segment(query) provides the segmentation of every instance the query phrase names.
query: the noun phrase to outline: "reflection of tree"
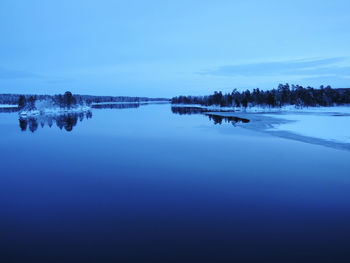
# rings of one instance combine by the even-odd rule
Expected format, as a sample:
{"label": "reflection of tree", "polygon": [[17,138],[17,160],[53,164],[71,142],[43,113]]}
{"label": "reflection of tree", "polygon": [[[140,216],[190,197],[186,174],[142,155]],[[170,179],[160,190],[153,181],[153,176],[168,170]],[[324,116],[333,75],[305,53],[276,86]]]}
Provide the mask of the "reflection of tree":
{"label": "reflection of tree", "polygon": [[59,115],[56,119],[56,125],[61,129],[64,127],[66,131],[72,131],[73,127],[77,124],[78,116],[80,115],[76,114],[68,114],[66,115]]}
{"label": "reflection of tree", "polygon": [[250,120],[233,116],[224,116],[213,114],[207,113],[210,112],[229,112],[229,111],[218,109],[220,110],[210,110],[205,108],[195,107],[171,107],[171,109],[174,114],[178,114],[182,115],[187,114],[185,115],[198,114],[204,114],[208,116],[209,120],[213,121],[215,125],[218,124],[222,124],[223,120],[227,123],[231,123],[234,125],[239,122],[244,123],[248,123],[251,121]]}
{"label": "reflection of tree", "polygon": [[189,106],[185,107],[181,106],[172,106],[171,109],[171,111],[175,114],[185,115],[198,114],[206,113],[211,112],[234,112],[233,110],[217,109],[213,109],[201,107],[197,107]]}
{"label": "reflection of tree", "polygon": [[83,121],[85,117],[87,119],[92,118],[91,110],[87,112],[73,113],[69,113],[57,115],[42,115],[26,117],[20,117],[19,122],[20,129],[23,131],[26,131],[28,126],[30,131],[35,132],[39,126],[38,122],[42,128],[47,124],[50,129],[55,122],[56,126],[61,129],[65,128],[64,129],[69,132],[73,130],[73,129],[77,124],[78,120]]}
{"label": "reflection of tree", "polygon": [[17,107],[9,107],[1,108],[0,106],[0,113],[9,113],[18,112],[19,110],[19,108]]}
{"label": "reflection of tree", "polygon": [[227,123],[232,123],[234,126],[237,123],[241,122],[244,123],[249,123],[250,121],[250,120],[243,118],[241,118],[233,116],[223,116],[211,114],[207,114],[207,115],[209,118],[209,120],[213,120],[214,124],[222,124],[223,120]]}
{"label": "reflection of tree", "polygon": [[29,129],[31,132],[35,132],[36,131],[38,127],[38,123],[36,118],[32,117],[30,118],[28,118],[28,123]]}
{"label": "reflection of tree", "polygon": [[99,109],[121,109],[136,108],[140,107],[140,103],[106,103],[104,104],[94,104],[93,103],[92,108]]}
{"label": "reflection of tree", "polygon": [[217,125],[215,124],[219,124],[221,125],[224,118],[222,116],[214,115],[207,115],[209,116],[209,120],[213,120],[214,124]]}
{"label": "reflection of tree", "polygon": [[22,131],[26,131],[27,127],[27,120],[23,119],[19,119],[19,125]]}
{"label": "reflection of tree", "polygon": [[200,114],[206,112],[208,112],[208,110],[203,108],[197,107],[171,107],[171,109],[174,114],[187,115],[196,114]]}

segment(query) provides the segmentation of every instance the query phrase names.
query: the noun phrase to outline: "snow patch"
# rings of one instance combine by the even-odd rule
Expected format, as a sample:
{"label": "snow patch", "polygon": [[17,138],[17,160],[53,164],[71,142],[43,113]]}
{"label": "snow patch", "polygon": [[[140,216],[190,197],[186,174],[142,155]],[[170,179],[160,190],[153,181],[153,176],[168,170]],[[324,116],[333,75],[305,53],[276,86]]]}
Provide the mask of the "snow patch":
{"label": "snow patch", "polygon": [[172,106],[181,107],[195,107],[211,110],[236,111],[234,112],[261,113],[270,113],[297,112],[311,112],[318,113],[322,112],[327,113],[327,112],[332,113],[345,113],[350,114],[350,106],[345,106],[315,107],[301,107],[293,105],[287,105],[280,107],[257,106],[247,107],[248,108],[240,107],[222,107],[218,105],[205,106],[198,104],[172,104]]}
{"label": "snow patch", "polygon": [[312,109],[303,112],[297,113],[269,114],[263,114],[266,116],[287,120],[287,123],[274,124],[271,130],[278,131],[285,131],[304,136],[340,143],[350,143],[350,114],[349,108],[343,109],[337,107],[333,107],[324,111],[315,111]]}
{"label": "snow patch", "polygon": [[18,106],[18,105],[4,104],[0,104],[0,108],[17,108]]}
{"label": "snow patch", "polygon": [[19,113],[20,116],[29,116],[48,115],[59,115],[69,113],[76,113],[89,111],[92,109],[88,106],[76,106],[78,107],[70,108],[51,107],[45,108],[40,108],[33,110],[28,110],[30,111],[24,110]]}

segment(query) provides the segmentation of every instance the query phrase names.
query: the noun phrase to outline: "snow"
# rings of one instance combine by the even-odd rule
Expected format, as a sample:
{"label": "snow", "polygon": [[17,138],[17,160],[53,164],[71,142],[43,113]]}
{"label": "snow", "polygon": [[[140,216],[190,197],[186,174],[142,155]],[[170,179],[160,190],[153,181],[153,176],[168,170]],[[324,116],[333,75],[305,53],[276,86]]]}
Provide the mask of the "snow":
{"label": "snow", "polygon": [[240,107],[223,107],[216,105],[207,106],[196,104],[172,104],[172,106],[181,107],[194,107],[208,109],[208,111],[213,110],[236,111],[234,112],[261,113],[266,113],[297,112],[308,112],[313,113],[311,112],[318,113],[322,112],[337,113],[345,113],[350,114],[350,106],[344,106],[322,107],[300,107],[293,105],[288,105],[280,107],[257,106],[247,107],[248,108]]}
{"label": "snow", "polygon": [[[203,108],[208,110],[208,112],[216,110],[225,110],[228,112],[215,112],[216,115],[223,116],[234,116],[249,119],[250,123],[243,126],[242,127],[268,133],[273,135],[291,139],[333,147],[350,149],[350,106],[316,107],[311,107],[297,108],[294,106],[285,106],[280,108],[258,107],[248,107],[247,110],[230,107],[222,107],[214,106],[208,107],[195,105],[195,107]],[[187,107],[192,105],[182,105],[178,105]]]}
{"label": "snow", "polygon": [[273,124],[273,128],[269,130],[280,131],[285,131],[304,136],[340,143],[350,143],[350,108],[346,107],[333,107],[329,108],[323,108],[303,110],[302,112],[293,112],[277,114],[263,114],[266,116],[285,120],[289,121],[277,124]]}
{"label": "snow", "polygon": [[18,106],[16,105],[4,104],[0,104],[0,108],[15,108]]}
{"label": "snow", "polygon": [[[175,106],[194,107],[192,106],[207,109],[208,111],[221,110],[233,111],[229,115],[242,116],[251,120],[251,125],[248,127],[254,127],[257,129],[262,129],[269,132],[286,132],[307,138],[311,138],[336,143],[350,143],[350,106],[316,107],[307,107],[299,108],[292,105],[284,106],[279,108],[261,107],[257,106],[245,108],[211,106],[207,107],[199,105],[191,105],[181,104]],[[221,116],[226,116],[226,113],[220,113]],[[263,116],[271,119],[262,118]]]}
{"label": "snow", "polygon": [[23,111],[22,111],[18,114],[21,116],[28,116],[47,115],[58,115],[68,113],[76,113],[85,112],[90,110],[92,109],[88,106],[77,106],[79,107],[69,108],[71,109],[55,107],[51,108],[43,108],[39,110]]}
{"label": "snow", "polygon": [[346,114],[350,114],[350,106],[343,106],[323,107],[310,107],[296,108],[295,106],[292,105],[281,107],[279,111],[282,112],[286,111],[287,112],[291,112],[310,113],[333,113]]}

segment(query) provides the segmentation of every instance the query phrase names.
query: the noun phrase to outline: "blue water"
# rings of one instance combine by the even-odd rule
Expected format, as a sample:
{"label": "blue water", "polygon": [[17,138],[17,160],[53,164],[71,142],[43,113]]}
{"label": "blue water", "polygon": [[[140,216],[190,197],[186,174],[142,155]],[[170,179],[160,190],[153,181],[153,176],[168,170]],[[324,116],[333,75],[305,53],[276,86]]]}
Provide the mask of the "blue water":
{"label": "blue water", "polygon": [[68,131],[53,124],[51,128],[44,122],[31,132],[28,125],[25,131],[21,131],[17,113],[0,113],[0,262],[350,262],[350,152],[280,138],[246,129],[244,123],[234,126],[230,123],[216,124],[206,116],[200,114],[182,115],[172,113],[170,105],[164,104],[121,109],[92,109],[92,117],[79,119]]}

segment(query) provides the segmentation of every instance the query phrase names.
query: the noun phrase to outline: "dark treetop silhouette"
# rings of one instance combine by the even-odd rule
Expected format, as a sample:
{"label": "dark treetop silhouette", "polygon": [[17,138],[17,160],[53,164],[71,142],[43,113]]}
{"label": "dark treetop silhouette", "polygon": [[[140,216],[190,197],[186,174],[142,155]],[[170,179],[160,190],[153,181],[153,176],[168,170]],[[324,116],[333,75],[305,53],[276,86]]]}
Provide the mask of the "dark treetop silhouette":
{"label": "dark treetop silhouette", "polygon": [[7,94],[0,94],[0,104],[18,105],[21,109],[27,106],[30,108],[35,106],[35,101],[40,100],[52,100],[56,106],[63,107],[70,107],[76,105],[80,105],[84,104],[89,105],[93,103],[113,102],[133,102],[137,103],[141,102],[164,101],[170,101],[169,99],[163,98],[132,97],[122,96],[99,96],[83,95],[73,94],[68,91],[61,95],[41,95]]}
{"label": "dark treetop silhouette", "polygon": [[265,91],[258,89],[260,88],[255,89],[251,92],[248,90],[240,92],[235,89],[232,93],[224,94],[221,92],[216,92],[212,95],[204,96],[181,96],[172,98],[172,104],[196,104],[208,106],[212,105],[241,107],[245,108],[249,106],[259,106],[280,107],[286,105],[293,105],[301,107],[308,106],[332,106],[337,105],[350,104],[350,89],[333,89],[329,86],[326,87],[322,86],[318,89],[310,87],[305,88],[298,85],[292,85],[290,88],[289,84],[280,84],[277,89],[274,89]]}
{"label": "dark treetop silhouette", "polygon": [[39,127],[43,127],[47,126],[51,128],[54,124],[62,130],[63,128],[68,132],[72,131],[77,124],[79,119],[80,123],[85,119],[92,118],[92,114],[91,110],[86,112],[74,113],[70,113],[54,115],[38,115],[26,117],[21,116],[19,119],[19,126],[22,131],[27,131],[27,129],[32,132],[35,132]]}
{"label": "dark treetop silhouette", "polygon": [[231,112],[229,111],[218,110],[210,111],[210,113],[207,109],[196,107],[176,107],[172,106],[171,109],[172,113],[182,115],[202,114],[208,116],[210,121],[213,121],[215,125],[220,123],[220,126],[224,120],[227,123],[233,123],[231,124],[235,126],[235,124],[240,123],[248,123],[251,121],[248,119],[232,116],[223,116],[217,115],[214,113],[213,115],[213,112]]}

